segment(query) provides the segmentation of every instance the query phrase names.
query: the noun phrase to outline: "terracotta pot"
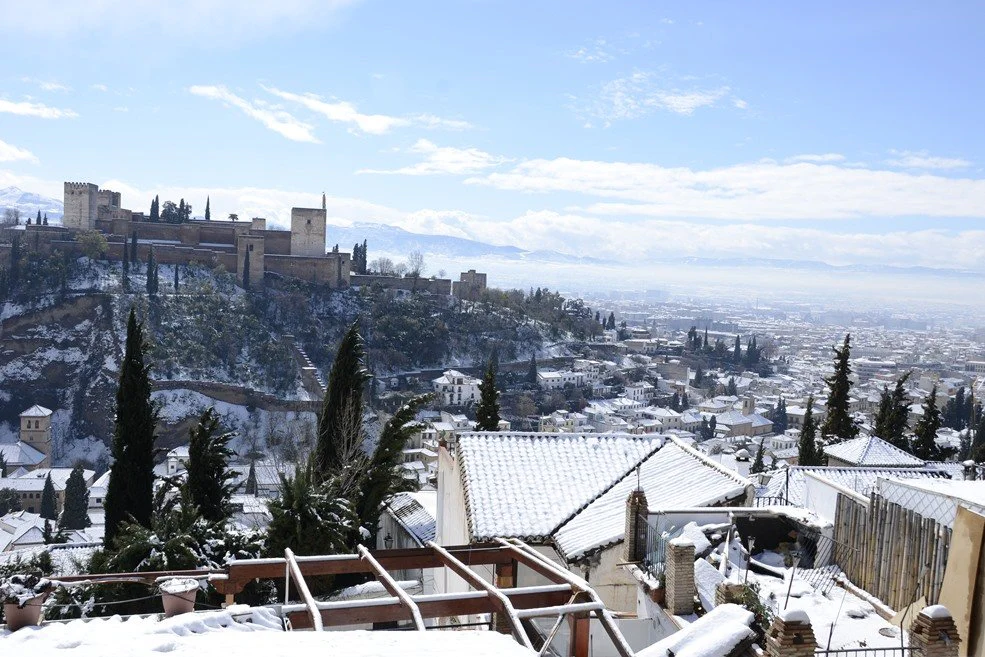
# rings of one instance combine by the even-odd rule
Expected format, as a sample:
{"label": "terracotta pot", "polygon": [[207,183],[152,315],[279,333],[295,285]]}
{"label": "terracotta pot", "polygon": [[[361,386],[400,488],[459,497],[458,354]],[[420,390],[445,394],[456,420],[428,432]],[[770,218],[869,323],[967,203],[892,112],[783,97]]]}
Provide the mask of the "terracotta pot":
{"label": "terracotta pot", "polygon": [[27,601],[23,607],[19,607],[17,603],[4,603],[4,617],[8,629],[13,632],[25,627],[39,625],[42,611],[41,605],[47,596],[46,592]]}
{"label": "terracotta pot", "polygon": [[664,606],[665,602],[666,593],[666,589],[663,587],[660,588],[652,589],[650,593],[652,601],[660,606]]}
{"label": "terracotta pot", "polygon": [[[198,584],[196,580],[190,579],[177,582],[168,582],[161,586],[161,591],[165,617],[171,617],[179,614],[188,613],[194,611],[194,606],[196,597],[198,590]],[[182,590],[182,584],[186,584],[186,590]]]}

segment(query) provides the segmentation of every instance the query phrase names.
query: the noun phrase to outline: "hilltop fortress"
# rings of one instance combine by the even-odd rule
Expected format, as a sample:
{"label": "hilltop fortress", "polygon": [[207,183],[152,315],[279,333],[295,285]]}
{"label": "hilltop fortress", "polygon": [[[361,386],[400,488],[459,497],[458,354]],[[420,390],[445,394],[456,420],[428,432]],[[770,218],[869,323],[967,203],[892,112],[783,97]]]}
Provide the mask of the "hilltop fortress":
{"label": "hilltop fortress", "polygon": [[[378,284],[388,288],[474,298],[486,287],[486,275],[470,270],[453,283],[448,279],[354,274],[351,270],[351,254],[334,250],[326,251],[326,202],[323,194],[321,208],[292,208],[290,230],[268,229],[264,217],[246,221],[192,219],[181,223],[152,222],[147,215],[122,207],[122,194],[84,182],[64,182],[64,213],[62,226],[41,226],[34,224],[0,231],[6,239],[13,240],[15,228],[25,232],[24,248],[80,254],[81,248],[75,237],[83,231],[99,231],[108,241],[107,258],[120,262],[132,240],[136,240],[139,260],[146,262],[152,249],[157,263],[165,264],[220,266],[234,274],[242,286],[247,265],[251,285],[262,285],[266,272],[337,288]],[[0,244],[0,266],[9,258],[10,247]]]}

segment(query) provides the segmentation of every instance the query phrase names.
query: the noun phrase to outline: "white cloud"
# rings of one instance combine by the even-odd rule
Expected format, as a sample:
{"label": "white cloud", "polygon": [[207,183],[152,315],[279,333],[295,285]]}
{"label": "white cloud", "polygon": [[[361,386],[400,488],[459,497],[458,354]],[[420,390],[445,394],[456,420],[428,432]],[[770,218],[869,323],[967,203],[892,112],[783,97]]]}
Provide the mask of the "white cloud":
{"label": "white cloud", "polygon": [[927,151],[919,151],[897,150],[891,149],[890,154],[894,157],[886,161],[889,166],[911,169],[937,169],[944,170],[966,168],[971,166],[972,162],[962,158],[930,156]]}
{"label": "white cloud", "polygon": [[630,75],[612,80],[602,85],[597,98],[586,105],[575,100],[575,108],[577,112],[609,122],[626,119],[634,119],[660,111],[668,111],[687,116],[699,108],[715,106],[730,93],[728,85],[711,88],[682,88],[670,84],[653,73],[645,71],[635,71]]}
{"label": "white cloud", "polygon": [[784,161],[788,163],[801,162],[826,163],[842,162],[846,159],[844,155],[836,153],[810,154],[802,154],[786,158]]}
{"label": "white cloud", "polygon": [[400,128],[415,125],[433,129],[464,130],[472,128],[471,124],[464,120],[448,119],[431,114],[423,114],[407,117],[402,117],[379,114],[365,114],[358,111],[355,105],[347,101],[336,100],[328,101],[313,93],[298,94],[270,87],[263,86],[264,90],[284,100],[300,104],[310,110],[317,113],[334,122],[348,124],[359,132],[376,135],[386,134],[395,128]]}
{"label": "white cloud", "polygon": [[24,116],[29,116],[47,119],[75,118],[79,115],[74,111],[70,109],[61,109],[48,106],[41,103],[36,103],[28,101],[20,101],[18,102],[0,99],[0,113],[7,113]]}
{"label": "white cloud", "polygon": [[259,102],[250,102],[234,94],[223,86],[191,86],[189,92],[198,96],[220,101],[227,105],[238,109],[248,116],[260,122],[266,127],[292,141],[312,143],[320,143],[313,133],[313,128],[310,124],[303,122],[281,109],[269,107]]}
{"label": "white cloud", "polygon": [[605,63],[613,60],[615,56],[609,47],[605,39],[596,39],[587,45],[579,48],[576,50],[565,53],[568,58],[574,59],[582,63]]}
{"label": "white cloud", "polygon": [[17,147],[0,140],[0,162],[8,162],[25,161],[38,163],[38,158],[28,150]]}
{"label": "white cloud", "polygon": [[592,204],[582,210],[596,214],[619,216],[690,217],[748,221],[766,220],[839,219],[870,217],[985,217],[985,179],[959,179],[827,162],[800,161],[788,163],[766,160],[704,170],[644,163],[592,161],[559,158],[526,160],[507,171],[469,178],[464,182],[523,192],[566,192],[613,200]]}
{"label": "white cloud", "polygon": [[67,3],[62,0],[34,0],[30,2],[3,2],[3,20],[0,24],[0,32],[15,34],[20,38],[26,35],[39,35],[49,39],[73,36],[83,37],[130,36],[154,32],[156,37],[166,33],[169,38],[210,46],[250,38],[263,38],[276,31],[305,29],[331,21],[340,8],[353,4],[355,0],[289,0],[278,2],[266,0],[174,0],[164,3],[147,0],[103,0],[86,3]]}
{"label": "white cloud", "polygon": [[413,165],[393,170],[363,169],[356,172],[366,174],[436,175],[440,174],[459,175],[467,175],[479,173],[487,169],[509,162],[508,158],[492,155],[475,148],[462,149],[451,147],[440,147],[425,139],[419,139],[407,152],[426,156],[424,160]]}
{"label": "white cloud", "polygon": [[743,110],[748,108],[748,102],[740,98],[733,98],[733,104],[735,108]]}
{"label": "white cloud", "polygon": [[59,82],[51,80],[44,80],[28,77],[22,77],[21,81],[37,85],[41,90],[52,92],[67,92],[71,90],[71,88]]}
{"label": "white cloud", "polygon": [[103,92],[107,92],[108,90],[108,86],[104,84],[100,84],[96,83],[98,84],[94,84],[89,87],[93,90]]}
{"label": "white cloud", "polygon": [[127,106],[118,106],[113,108],[113,111],[118,112],[125,113],[129,112],[129,107]]}

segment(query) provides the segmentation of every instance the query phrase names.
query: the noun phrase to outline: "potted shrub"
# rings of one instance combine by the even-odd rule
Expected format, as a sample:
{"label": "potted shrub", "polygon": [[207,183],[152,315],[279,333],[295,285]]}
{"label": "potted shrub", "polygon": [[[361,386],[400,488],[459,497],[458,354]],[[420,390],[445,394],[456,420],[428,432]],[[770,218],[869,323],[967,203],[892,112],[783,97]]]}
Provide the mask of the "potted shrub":
{"label": "potted shrub", "polygon": [[192,578],[174,578],[160,582],[159,586],[162,596],[165,617],[170,617],[180,614],[194,611],[194,605],[199,586],[198,581]]}
{"label": "potted shrub", "polygon": [[53,586],[49,579],[36,575],[12,575],[0,582],[0,597],[3,601],[4,609],[4,615],[8,629],[14,631],[25,627],[39,624],[42,610],[42,604]]}

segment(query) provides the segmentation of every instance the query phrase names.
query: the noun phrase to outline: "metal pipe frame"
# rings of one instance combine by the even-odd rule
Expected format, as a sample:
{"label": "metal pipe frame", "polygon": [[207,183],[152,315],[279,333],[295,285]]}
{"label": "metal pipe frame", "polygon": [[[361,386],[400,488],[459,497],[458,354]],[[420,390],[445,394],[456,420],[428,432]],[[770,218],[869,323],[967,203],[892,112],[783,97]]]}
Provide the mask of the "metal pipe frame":
{"label": "metal pipe frame", "polygon": [[365,546],[357,545],[357,551],[361,558],[367,561],[374,571],[382,585],[392,596],[397,598],[403,606],[407,608],[416,627],[420,631],[426,630],[419,608],[407,592],[400,587],[387,570],[382,567]]}

